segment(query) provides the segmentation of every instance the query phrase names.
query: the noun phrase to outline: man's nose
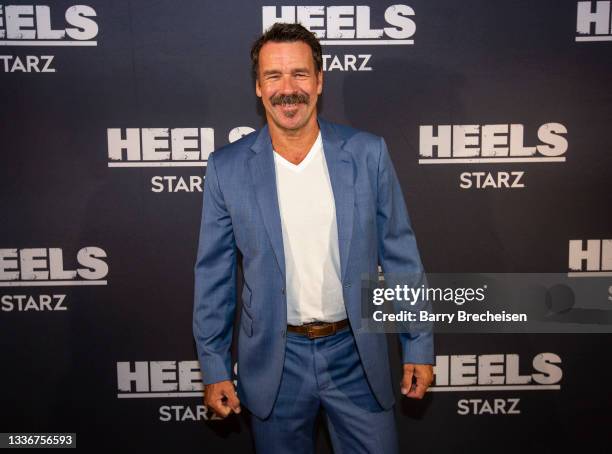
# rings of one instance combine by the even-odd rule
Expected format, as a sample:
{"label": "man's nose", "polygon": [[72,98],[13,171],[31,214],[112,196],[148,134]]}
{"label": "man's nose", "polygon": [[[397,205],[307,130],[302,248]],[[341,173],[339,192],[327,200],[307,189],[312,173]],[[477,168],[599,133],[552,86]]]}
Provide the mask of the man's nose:
{"label": "man's nose", "polygon": [[296,92],[296,87],[295,82],[292,76],[290,75],[284,75],[281,80],[281,92],[284,94],[292,94]]}

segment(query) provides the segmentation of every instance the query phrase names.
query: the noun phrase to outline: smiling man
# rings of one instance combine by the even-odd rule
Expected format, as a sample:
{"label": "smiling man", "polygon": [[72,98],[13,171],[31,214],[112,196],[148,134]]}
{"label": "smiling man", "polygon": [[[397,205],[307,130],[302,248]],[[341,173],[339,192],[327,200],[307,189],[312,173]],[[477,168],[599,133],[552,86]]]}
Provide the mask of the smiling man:
{"label": "smiling man", "polygon": [[[317,101],[323,87],[321,46],[314,35],[299,24],[275,24],[254,43],[251,53],[257,95],[263,100],[267,126],[213,153],[208,160],[198,253],[195,270],[194,334],[205,385],[205,404],[222,417],[241,411],[241,404],[249,409],[257,453],[314,453],[315,420],[320,408],[324,410],[335,453],[397,453],[397,437],[393,412],[394,400],[385,334],[366,332],[361,326],[361,275],[376,275],[379,263],[385,272],[405,275],[422,272],[422,265],[399,184],[383,139],[371,134],[328,122],[317,116]],[[403,358],[402,394],[421,399],[432,381],[433,341],[431,332],[400,334]],[[236,301],[236,270],[237,250],[242,253],[244,277],[238,346],[238,390],[231,381],[231,348]]]}

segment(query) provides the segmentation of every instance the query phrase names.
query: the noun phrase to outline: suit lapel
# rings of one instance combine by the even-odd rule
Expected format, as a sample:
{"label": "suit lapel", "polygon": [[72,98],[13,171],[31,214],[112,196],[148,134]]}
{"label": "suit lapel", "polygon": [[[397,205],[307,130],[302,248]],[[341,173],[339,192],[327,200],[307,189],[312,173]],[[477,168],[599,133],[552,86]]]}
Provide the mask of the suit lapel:
{"label": "suit lapel", "polygon": [[264,225],[270,240],[281,273],[285,279],[285,261],[282,236],[282,228],[279,209],[273,151],[267,124],[261,129],[255,142],[250,148],[255,152],[248,163],[252,180],[252,185],[262,217]]}
{"label": "suit lapel", "polygon": [[351,156],[343,147],[345,140],[335,132],[331,124],[319,118],[319,124],[322,136],[324,152],[332,187],[335,203],[338,234],[339,251],[341,266],[342,282],[345,278],[353,229],[354,207],[354,181],[353,168]]}

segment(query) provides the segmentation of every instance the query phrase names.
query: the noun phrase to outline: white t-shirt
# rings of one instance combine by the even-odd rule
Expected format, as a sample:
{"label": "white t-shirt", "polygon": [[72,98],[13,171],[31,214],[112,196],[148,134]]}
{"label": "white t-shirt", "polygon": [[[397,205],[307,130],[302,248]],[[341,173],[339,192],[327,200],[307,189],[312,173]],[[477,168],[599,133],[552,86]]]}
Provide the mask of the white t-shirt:
{"label": "white t-shirt", "polygon": [[333,322],[347,318],[342,292],[335,201],[323,150],[321,132],[307,155],[298,165],[293,164],[274,151],[274,156],[279,207],[281,219],[286,271],[287,322],[291,325],[299,325],[315,321]]}

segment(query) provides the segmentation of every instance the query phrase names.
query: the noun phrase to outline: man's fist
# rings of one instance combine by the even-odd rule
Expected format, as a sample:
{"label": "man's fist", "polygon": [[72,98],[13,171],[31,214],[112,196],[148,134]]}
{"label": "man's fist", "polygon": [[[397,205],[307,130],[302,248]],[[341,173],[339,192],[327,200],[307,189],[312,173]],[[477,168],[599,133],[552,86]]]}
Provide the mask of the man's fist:
{"label": "man's fist", "polygon": [[[403,378],[401,384],[401,393],[411,398],[422,399],[424,396],[426,391],[433,381],[433,366],[426,364],[403,364]],[[413,383],[413,376],[415,379],[415,383]]]}
{"label": "man's fist", "polygon": [[206,407],[212,409],[217,416],[224,418],[228,416],[231,412],[238,413],[241,411],[240,404],[235,388],[232,382],[228,380],[223,381],[211,384],[205,385],[204,392],[204,403]]}

